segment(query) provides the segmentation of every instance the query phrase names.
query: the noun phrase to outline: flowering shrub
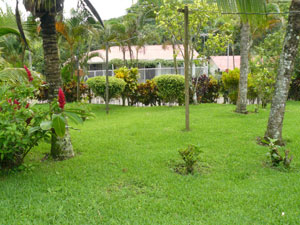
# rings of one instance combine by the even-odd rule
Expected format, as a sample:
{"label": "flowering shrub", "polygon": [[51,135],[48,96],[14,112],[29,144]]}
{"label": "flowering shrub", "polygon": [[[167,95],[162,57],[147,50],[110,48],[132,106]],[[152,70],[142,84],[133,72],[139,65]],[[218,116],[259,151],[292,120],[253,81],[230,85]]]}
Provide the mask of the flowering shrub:
{"label": "flowering shrub", "polygon": [[[33,107],[34,103],[31,103],[34,97],[34,93],[37,91],[32,84],[21,84],[16,86],[2,86],[0,92],[0,169],[11,169],[20,166],[23,162],[24,158],[34,146],[36,146],[41,139],[45,137],[46,132],[41,130],[36,129],[44,118],[44,113],[36,107]],[[32,77],[30,72],[27,68],[28,77],[29,81],[32,82]]]}
{"label": "flowering shrub", "polygon": [[160,100],[158,96],[158,91],[157,86],[155,82],[151,80],[147,80],[146,83],[142,83],[137,86],[138,101],[147,106],[149,105],[153,106],[160,102]]}

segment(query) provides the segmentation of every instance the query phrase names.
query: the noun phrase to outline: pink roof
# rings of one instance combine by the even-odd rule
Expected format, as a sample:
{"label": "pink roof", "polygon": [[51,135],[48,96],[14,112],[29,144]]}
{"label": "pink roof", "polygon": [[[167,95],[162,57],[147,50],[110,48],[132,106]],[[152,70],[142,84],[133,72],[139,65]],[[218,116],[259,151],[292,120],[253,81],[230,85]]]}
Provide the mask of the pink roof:
{"label": "pink roof", "polygon": [[[215,64],[221,71],[225,71],[227,69],[233,70],[234,69],[233,62],[233,56],[212,56],[211,59]],[[240,56],[234,56],[235,68],[240,68]],[[229,59],[229,69],[228,66],[228,57]]]}
{"label": "pink roof", "polygon": [[[153,60],[158,59],[169,60],[173,60],[173,50],[171,45],[148,45],[138,50],[138,59],[141,60]],[[93,64],[102,63],[105,61],[105,50],[100,49],[102,50],[98,50],[90,52],[90,54],[95,54],[96,52],[99,56],[92,57],[88,62],[89,64]],[[118,46],[114,46],[110,48],[109,55],[109,59],[119,59],[123,60],[123,54],[122,49]],[[178,47],[176,47],[177,58],[178,60],[182,60],[184,59]],[[125,51],[126,59],[126,60],[130,60],[130,56],[128,48],[126,48],[126,53]],[[136,46],[132,47],[133,54],[133,58],[136,59]],[[198,52],[194,51],[194,58],[198,57]],[[183,45],[180,45],[180,50],[184,51]]]}

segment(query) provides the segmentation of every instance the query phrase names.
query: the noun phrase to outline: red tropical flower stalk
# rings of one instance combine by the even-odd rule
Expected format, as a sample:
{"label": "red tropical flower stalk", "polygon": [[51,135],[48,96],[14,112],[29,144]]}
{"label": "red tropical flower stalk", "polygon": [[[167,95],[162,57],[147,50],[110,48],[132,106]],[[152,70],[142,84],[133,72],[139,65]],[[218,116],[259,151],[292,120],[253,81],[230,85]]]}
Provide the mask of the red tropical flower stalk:
{"label": "red tropical flower stalk", "polygon": [[58,97],[59,107],[62,109],[64,109],[65,103],[66,105],[65,96],[63,90],[60,88],[59,87]]}
{"label": "red tropical flower stalk", "polygon": [[19,105],[20,103],[21,102],[17,102],[19,101],[15,99],[14,102],[14,104]]}
{"label": "red tropical flower stalk", "polygon": [[29,69],[24,65],[24,69],[26,70],[29,82],[32,82],[33,80],[32,74],[31,73]]}

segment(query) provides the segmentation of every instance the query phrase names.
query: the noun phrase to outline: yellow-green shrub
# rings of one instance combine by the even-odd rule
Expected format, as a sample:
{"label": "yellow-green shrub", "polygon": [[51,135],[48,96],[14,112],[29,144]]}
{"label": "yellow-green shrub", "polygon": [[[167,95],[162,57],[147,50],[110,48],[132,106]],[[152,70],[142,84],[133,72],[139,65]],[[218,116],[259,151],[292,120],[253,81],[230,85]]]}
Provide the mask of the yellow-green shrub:
{"label": "yellow-green shrub", "polygon": [[[88,85],[92,90],[96,96],[99,96],[103,98],[104,99],[106,99],[106,77],[104,76],[97,76],[99,77],[94,77],[89,79],[87,82]],[[123,92],[126,84],[122,79],[120,79],[113,77],[109,77],[109,99],[120,97],[122,92]]]}
{"label": "yellow-green shrub", "polygon": [[165,102],[172,102],[170,103],[176,102],[180,104],[184,103],[184,97],[185,81],[184,76],[180,75],[162,75],[154,78],[153,81],[157,84],[158,92],[159,97]]}

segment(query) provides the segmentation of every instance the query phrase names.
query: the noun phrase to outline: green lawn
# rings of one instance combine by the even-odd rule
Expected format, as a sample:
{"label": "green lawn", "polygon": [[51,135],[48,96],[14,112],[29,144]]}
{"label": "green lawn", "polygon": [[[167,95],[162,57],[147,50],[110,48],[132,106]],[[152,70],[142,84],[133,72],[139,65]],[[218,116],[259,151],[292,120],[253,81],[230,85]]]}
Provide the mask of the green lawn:
{"label": "green lawn", "polygon": [[[48,161],[40,162],[43,154],[49,151],[49,145],[43,143],[29,155],[25,163],[35,165],[27,171],[0,177],[0,224],[116,224],[121,225],[164,224],[168,225],[201,224],[265,224],[300,224],[300,131],[300,102],[289,102],[287,106],[283,135],[294,157],[291,172],[285,172],[273,169],[265,165],[268,149],[256,144],[255,137],[263,135],[266,127],[269,110],[262,110],[257,114],[239,115],[233,112],[235,106],[229,105],[205,104],[191,107],[191,132],[183,132],[184,124],[184,107],[163,107],[143,108],[112,106],[110,115],[106,116],[103,106],[92,106],[97,118],[88,121],[77,131],[71,132],[76,155],[73,159],[58,162]],[[185,147],[189,144],[199,144],[203,151],[201,172],[194,175],[184,176],[174,173],[171,168],[179,159],[178,149]]]}

